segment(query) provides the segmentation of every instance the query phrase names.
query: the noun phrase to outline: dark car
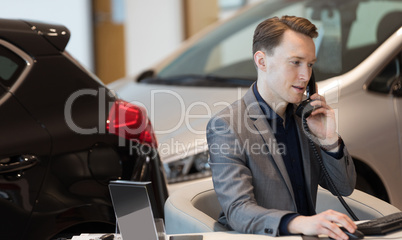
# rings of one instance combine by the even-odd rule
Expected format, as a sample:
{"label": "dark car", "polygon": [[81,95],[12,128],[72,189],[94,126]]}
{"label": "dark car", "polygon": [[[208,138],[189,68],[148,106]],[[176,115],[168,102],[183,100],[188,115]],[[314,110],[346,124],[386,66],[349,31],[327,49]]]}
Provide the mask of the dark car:
{"label": "dark car", "polygon": [[0,214],[0,239],[51,239],[65,237],[84,232],[114,232],[116,221],[108,189],[109,182],[117,179],[152,182],[152,196],[154,216],[163,218],[163,205],[167,197],[167,189],[164,173],[157,150],[157,144],[151,124],[144,109],[119,99],[92,74],[86,70],[64,50],[71,34],[65,26],[18,20],[0,19]]}

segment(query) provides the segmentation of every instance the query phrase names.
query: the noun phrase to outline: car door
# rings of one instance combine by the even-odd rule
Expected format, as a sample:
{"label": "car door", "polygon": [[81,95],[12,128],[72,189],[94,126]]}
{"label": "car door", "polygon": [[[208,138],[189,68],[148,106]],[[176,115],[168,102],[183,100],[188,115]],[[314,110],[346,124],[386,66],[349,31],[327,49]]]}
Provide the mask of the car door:
{"label": "car door", "polygon": [[[398,123],[399,142],[399,149],[402,149],[402,75],[401,71],[402,65],[402,52],[400,52],[398,57],[394,59],[391,63],[395,68],[393,72],[394,73],[393,80],[391,88],[391,92],[394,99],[396,116]],[[401,164],[402,162],[402,153],[401,155]],[[399,166],[402,167],[402,165]]]}
{"label": "car door", "polygon": [[[388,88],[391,95],[394,106],[395,116],[397,124],[398,139],[399,149],[399,162],[395,160],[395,171],[394,181],[390,181],[390,184],[393,184],[392,189],[397,189],[400,185],[402,181],[402,151],[401,153],[402,145],[402,75],[401,71],[402,65],[402,52],[399,53],[387,66],[382,73],[384,79],[388,79],[386,86]],[[390,193],[390,199],[402,199],[402,191],[395,191]]]}
{"label": "car door", "polygon": [[[389,149],[389,151],[383,151],[381,156],[378,156],[376,163],[377,165],[376,170],[378,170],[379,174],[384,181],[392,204],[398,204],[397,200],[402,198],[402,191],[389,191],[389,189],[399,189],[402,181],[402,173],[401,169],[402,155],[401,151],[402,147],[402,88],[401,61],[402,59],[400,51],[396,56],[389,61],[386,65],[373,79],[367,86],[367,90],[372,94],[374,94],[382,98],[392,108],[393,114],[388,114],[389,120],[396,123],[389,125],[390,132],[379,134],[378,139],[382,134],[392,141],[382,141],[382,146]],[[380,113],[378,114],[376,120],[384,122],[388,120],[383,118],[382,118]],[[396,136],[391,138],[391,131]],[[374,106],[372,113],[376,113]]]}
{"label": "car door", "polygon": [[[17,87],[29,71],[32,61],[27,55],[6,41],[0,40],[0,149],[0,211],[3,215],[0,219],[0,231],[2,239],[20,239],[27,224],[46,172],[51,143],[49,135],[44,127],[35,119],[26,110],[14,96],[11,92],[12,89]],[[32,97],[36,97],[33,92]]]}

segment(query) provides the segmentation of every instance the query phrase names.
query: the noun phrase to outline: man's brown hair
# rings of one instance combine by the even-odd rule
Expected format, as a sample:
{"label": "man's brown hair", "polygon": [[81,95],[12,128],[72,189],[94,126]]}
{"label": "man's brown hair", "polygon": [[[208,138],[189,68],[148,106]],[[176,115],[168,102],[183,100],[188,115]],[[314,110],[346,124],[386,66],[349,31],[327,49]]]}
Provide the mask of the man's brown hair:
{"label": "man's brown hair", "polygon": [[253,38],[253,54],[260,50],[265,50],[267,54],[273,54],[272,50],[279,45],[282,38],[284,32],[289,29],[303,34],[315,39],[318,35],[317,29],[315,25],[311,23],[308,19],[300,17],[292,16],[282,16],[281,18],[275,17],[267,19],[262,22],[256,27]]}

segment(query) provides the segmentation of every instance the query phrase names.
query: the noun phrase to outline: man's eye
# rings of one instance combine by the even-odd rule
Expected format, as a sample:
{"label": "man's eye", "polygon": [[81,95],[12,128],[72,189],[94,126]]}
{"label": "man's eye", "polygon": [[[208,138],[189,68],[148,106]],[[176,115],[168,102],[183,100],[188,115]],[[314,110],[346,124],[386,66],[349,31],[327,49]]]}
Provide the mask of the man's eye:
{"label": "man's eye", "polygon": [[296,65],[300,65],[300,61],[292,61],[292,63]]}
{"label": "man's eye", "polygon": [[308,67],[313,67],[313,65],[315,64],[312,63],[308,64]]}

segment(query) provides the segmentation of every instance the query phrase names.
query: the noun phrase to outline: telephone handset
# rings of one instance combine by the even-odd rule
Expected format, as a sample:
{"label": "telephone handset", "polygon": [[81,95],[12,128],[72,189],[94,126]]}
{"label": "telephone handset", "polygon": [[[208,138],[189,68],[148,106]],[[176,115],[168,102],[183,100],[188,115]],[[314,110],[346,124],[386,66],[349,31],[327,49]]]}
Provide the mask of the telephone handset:
{"label": "telephone handset", "polygon": [[306,91],[307,99],[300,103],[297,109],[296,110],[296,114],[300,117],[304,116],[302,117],[306,118],[309,117],[312,112],[314,109],[314,107],[310,105],[310,101],[311,102],[313,101],[309,98],[315,93],[316,93],[316,83],[314,75],[314,72],[312,72],[310,79],[307,86]]}
{"label": "telephone handset", "polygon": [[357,221],[359,220],[352,210],[344,200],[338,190],[327,170],[319,153],[315,144],[316,140],[314,136],[310,132],[307,122],[306,118],[310,116],[315,107],[311,106],[310,102],[315,101],[309,98],[316,92],[316,83],[313,71],[307,86],[306,91],[307,99],[300,103],[296,110],[296,115],[302,118],[302,124],[305,132],[309,139],[309,144],[313,150],[314,154],[318,161],[329,184],[332,188],[341,203],[353,219],[353,220]]}

